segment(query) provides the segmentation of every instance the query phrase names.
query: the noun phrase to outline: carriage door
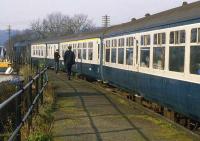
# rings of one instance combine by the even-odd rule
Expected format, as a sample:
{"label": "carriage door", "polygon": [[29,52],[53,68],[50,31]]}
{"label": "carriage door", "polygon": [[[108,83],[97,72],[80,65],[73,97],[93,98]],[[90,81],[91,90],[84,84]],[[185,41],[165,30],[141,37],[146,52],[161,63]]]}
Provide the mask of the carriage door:
{"label": "carriage door", "polygon": [[139,42],[138,38],[136,38],[135,43],[135,53],[136,51],[135,56],[135,64],[137,71],[139,68]]}
{"label": "carriage door", "polygon": [[59,50],[59,44],[55,44],[54,47],[54,53],[58,48]]}
{"label": "carriage door", "polygon": [[100,40],[100,44],[98,44],[98,55],[99,69],[99,76],[102,81],[104,80],[103,69],[103,65],[105,64],[104,59],[104,51],[105,53],[104,48],[105,50],[104,46],[103,39],[101,36]]}

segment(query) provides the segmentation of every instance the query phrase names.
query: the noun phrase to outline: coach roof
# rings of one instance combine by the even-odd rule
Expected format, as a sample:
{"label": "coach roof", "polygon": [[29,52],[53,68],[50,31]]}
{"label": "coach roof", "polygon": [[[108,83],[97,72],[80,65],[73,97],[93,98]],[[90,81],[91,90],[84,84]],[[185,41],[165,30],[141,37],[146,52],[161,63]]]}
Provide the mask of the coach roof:
{"label": "coach roof", "polygon": [[100,37],[105,30],[105,28],[100,28],[102,29],[98,29],[90,32],[86,32],[75,34],[65,36],[59,37],[52,37],[47,39],[43,39],[35,42],[32,42],[32,44],[55,44],[63,42],[71,41],[75,41],[85,39],[96,38],[100,38]]}
{"label": "coach roof", "polygon": [[133,17],[133,20],[129,22],[113,26],[106,28],[99,29],[91,32],[75,34],[61,37],[56,37],[43,40],[36,42],[32,43],[34,44],[41,43],[48,43],[50,44],[62,42],[72,41],[84,39],[95,38],[100,38],[102,34],[106,37],[112,36],[116,36],[118,35],[145,31],[152,30],[156,28],[162,28],[172,26],[176,26],[178,22],[179,24],[183,22],[185,24],[184,22],[189,21],[194,21],[198,19],[199,22],[200,20],[200,14],[199,16],[200,10],[200,1],[199,1],[192,3],[188,4],[184,2],[182,6],[175,8],[162,12],[153,15],[147,14],[146,13],[145,17],[138,19],[134,19]]}
{"label": "coach roof", "polygon": [[122,34],[128,32],[135,32],[142,31],[146,29],[150,29],[158,27],[163,27],[167,25],[167,26],[182,22],[196,19],[200,19],[200,14],[199,16],[200,10],[200,1],[199,1],[197,2],[196,2],[188,4],[184,2],[182,6],[175,8],[162,12],[152,15],[149,14],[144,17],[140,19],[135,19],[127,23],[125,23],[108,28],[106,34],[107,36],[112,35]]}

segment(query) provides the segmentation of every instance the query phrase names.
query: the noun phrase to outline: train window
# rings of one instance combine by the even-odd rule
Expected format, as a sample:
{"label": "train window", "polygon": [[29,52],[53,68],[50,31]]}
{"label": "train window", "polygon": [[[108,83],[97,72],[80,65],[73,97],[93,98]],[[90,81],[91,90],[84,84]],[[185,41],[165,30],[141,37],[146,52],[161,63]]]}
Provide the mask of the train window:
{"label": "train window", "polygon": [[111,46],[114,47],[114,40],[111,41]]}
{"label": "train window", "polygon": [[162,34],[159,33],[158,35],[158,39],[157,43],[160,44],[162,44],[161,40],[162,42]]}
{"label": "train window", "polygon": [[126,64],[129,65],[133,65],[133,48],[126,48]]}
{"label": "train window", "polygon": [[106,62],[110,62],[110,49],[106,49]]}
{"label": "train window", "polygon": [[184,72],[184,61],[185,51],[185,47],[183,46],[177,46],[179,47],[175,46],[177,47],[170,47],[169,54],[169,70],[172,71],[180,72]]}
{"label": "train window", "polygon": [[181,30],[180,33],[180,43],[185,43],[185,30]]}
{"label": "train window", "polygon": [[166,34],[164,33],[157,33],[159,34],[154,34],[154,43],[155,45],[160,44],[165,44],[166,42]]}
{"label": "train window", "polygon": [[175,31],[175,44],[178,44],[179,42],[179,32],[177,31]]}
{"label": "train window", "polygon": [[93,46],[93,42],[89,42],[88,45],[89,48],[92,48]]}
{"label": "train window", "polygon": [[117,47],[117,39],[113,39],[112,42],[112,47]]}
{"label": "train window", "polygon": [[174,32],[170,32],[170,44],[174,44]]}
{"label": "train window", "polygon": [[141,37],[141,45],[150,45],[150,41],[151,41],[150,35],[144,35],[142,36]]}
{"label": "train window", "polygon": [[145,38],[145,45],[150,45],[150,35],[146,35],[144,36]]}
{"label": "train window", "polygon": [[43,50],[41,50],[41,56],[43,56]]}
{"label": "train window", "polygon": [[197,28],[193,29],[191,31],[191,43],[196,43],[197,41]]}
{"label": "train window", "polygon": [[140,61],[140,66],[143,67],[149,67],[150,59],[150,47],[143,47],[142,49],[141,47]]}
{"label": "train window", "polygon": [[129,37],[129,46],[133,46],[134,44],[134,38],[133,37]]}
{"label": "train window", "polygon": [[93,49],[88,49],[88,60],[93,60]]}
{"label": "train window", "polygon": [[118,64],[124,64],[124,48],[118,48]]}
{"label": "train window", "polygon": [[76,59],[77,53],[76,49],[73,50],[75,57]]}
{"label": "train window", "polygon": [[127,47],[132,46],[134,45],[134,38],[132,37],[127,37],[126,40],[126,46],[129,46]]}
{"label": "train window", "polygon": [[196,74],[200,75],[200,46],[191,46],[190,57],[190,71],[192,74]]}
{"label": "train window", "polygon": [[116,63],[116,48],[112,48],[111,51],[111,61],[112,63]]}
{"label": "train window", "polygon": [[107,40],[106,43],[106,47],[110,47],[110,40]]}
{"label": "train window", "polygon": [[98,60],[100,57],[100,44],[98,44]]}
{"label": "train window", "polygon": [[79,59],[83,58],[81,56],[81,49],[78,49],[78,59]]}
{"label": "train window", "polygon": [[83,59],[86,60],[86,53],[87,49],[83,49]]}
{"label": "train window", "polygon": [[143,47],[144,43],[144,36],[141,36],[141,44]]}
{"label": "train window", "polygon": [[118,45],[119,47],[123,47],[125,45],[125,41],[124,38],[120,38],[119,40],[118,38]]}
{"label": "train window", "polygon": [[114,42],[114,47],[117,47],[117,39],[115,39]]}
{"label": "train window", "polygon": [[200,42],[200,28],[198,28],[198,42]]}
{"label": "train window", "polygon": [[179,30],[181,31],[176,31],[170,32],[170,44],[178,44],[185,43],[185,37],[186,39],[185,34],[185,30]]}
{"label": "train window", "polygon": [[79,43],[78,46],[78,48],[82,48],[82,43]]}
{"label": "train window", "polygon": [[87,43],[83,43],[83,48],[87,48]]}
{"label": "train window", "polygon": [[127,37],[126,40],[126,46],[129,46],[129,37]]}
{"label": "train window", "polygon": [[32,46],[33,55],[35,55],[35,48],[36,47]]}
{"label": "train window", "polygon": [[63,48],[62,51],[62,56],[64,57],[65,52]]}
{"label": "train window", "polygon": [[153,52],[153,68],[155,69],[159,69],[163,70],[164,69],[165,57],[165,48],[163,47],[154,47]]}
{"label": "train window", "polygon": [[118,39],[118,45],[120,48],[121,44],[121,39]]}
{"label": "train window", "polygon": [[154,34],[154,45],[157,45],[157,43],[158,37],[157,39],[158,35],[159,34]]}
{"label": "train window", "polygon": [[164,33],[162,33],[162,44],[165,44],[166,42],[166,34]]}

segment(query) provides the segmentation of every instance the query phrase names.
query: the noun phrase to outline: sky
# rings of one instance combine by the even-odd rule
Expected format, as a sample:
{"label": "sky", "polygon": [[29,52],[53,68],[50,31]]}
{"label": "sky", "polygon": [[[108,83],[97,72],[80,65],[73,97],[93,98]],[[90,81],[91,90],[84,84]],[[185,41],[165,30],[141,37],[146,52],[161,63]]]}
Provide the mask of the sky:
{"label": "sky", "polygon": [[111,25],[119,24],[130,21],[133,18],[142,18],[147,13],[153,14],[173,8],[181,6],[183,1],[187,1],[189,3],[194,2],[199,0],[0,0],[0,30],[3,30],[7,29],[9,24],[11,25],[12,29],[18,29],[22,30],[23,29],[30,28],[30,23],[38,19],[42,19],[49,14],[56,12],[60,12],[66,15],[72,16],[76,14],[83,14],[88,15],[89,19],[91,19],[96,26],[102,26],[102,16],[106,14],[110,16],[111,20]]}

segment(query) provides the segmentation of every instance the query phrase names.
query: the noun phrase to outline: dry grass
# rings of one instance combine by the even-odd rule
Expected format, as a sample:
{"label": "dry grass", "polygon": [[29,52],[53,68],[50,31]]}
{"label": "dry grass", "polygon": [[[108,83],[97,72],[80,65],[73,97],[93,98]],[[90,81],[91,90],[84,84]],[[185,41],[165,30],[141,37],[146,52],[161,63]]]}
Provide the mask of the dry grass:
{"label": "dry grass", "polygon": [[29,65],[23,65],[25,66],[21,66],[19,73],[20,76],[22,76],[26,83],[28,81],[29,77],[30,76],[34,76],[36,72],[35,73],[36,70],[35,69],[31,69],[31,66]]}
{"label": "dry grass", "polygon": [[52,139],[50,130],[51,128],[51,123],[53,122],[53,118],[52,113],[54,109],[54,99],[55,101],[54,94],[54,88],[52,84],[50,82],[47,87],[45,92],[44,93],[44,102],[42,106],[41,106],[39,110],[39,114],[35,115],[32,122],[32,126],[29,130],[28,125],[28,124],[25,125],[22,130],[23,134],[23,140],[34,141],[51,141]]}

